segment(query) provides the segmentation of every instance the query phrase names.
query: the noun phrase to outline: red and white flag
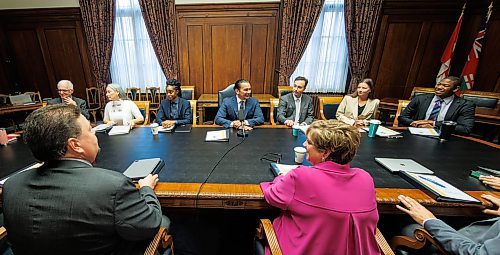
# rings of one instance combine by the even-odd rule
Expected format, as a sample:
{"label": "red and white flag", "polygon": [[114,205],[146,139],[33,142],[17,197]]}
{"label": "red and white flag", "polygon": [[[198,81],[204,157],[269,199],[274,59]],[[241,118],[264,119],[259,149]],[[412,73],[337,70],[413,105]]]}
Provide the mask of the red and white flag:
{"label": "red and white flag", "polygon": [[468,56],[467,62],[466,62],[461,74],[461,91],[472,89],[479,61],[479,57],[481,52],[482,47],[485,42],[485,37],[487,25],[492,12],[493,2],[489,5],[488,10],[485,20],[481,23],[480,30],[477,35],[475,40],[474,40],[472,48]]}
{"label": "red and white flag", "polygon": [[454,54],[454,51],[455,47],[459,34],[463,18],[465,7],[466,9],[466,3],[464,3],[461,13],[455,28],[450,38],[441,58],[441,64],[442,62],[440,69],[436,78],[436,84],[440,82],[443,79],[449,76],[450,67],[452,58]]}

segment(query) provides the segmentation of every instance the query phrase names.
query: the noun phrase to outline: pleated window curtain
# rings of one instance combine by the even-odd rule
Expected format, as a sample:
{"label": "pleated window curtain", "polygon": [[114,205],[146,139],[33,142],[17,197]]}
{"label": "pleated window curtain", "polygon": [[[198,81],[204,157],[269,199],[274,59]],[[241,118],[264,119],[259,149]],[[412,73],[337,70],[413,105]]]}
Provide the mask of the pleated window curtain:
{"label": "pleated window curtain", "polygon": [[344,0],[325,0],[325,2],[312,36],[302,57],[290,80],[290,85],[293,85],[293,80],[298,76],[305,76],[309,81],[306,91],[314,93],[339,92],[344,92],[346,84],[348,69],[348,55],[345,31],[344,10]]}
{"label": "pleated window curtain", "polygon": [[144,91],[145,87],[158,86],[161,88],[166,84],[166,78],[160,66],[156,55],[154,51],[147,31],[138,0],[116,0],[116,12],[115,29],[112,58],[111,61],[111,76],[113,83],[120,84],[123,88],[132,87],[138,87]]}

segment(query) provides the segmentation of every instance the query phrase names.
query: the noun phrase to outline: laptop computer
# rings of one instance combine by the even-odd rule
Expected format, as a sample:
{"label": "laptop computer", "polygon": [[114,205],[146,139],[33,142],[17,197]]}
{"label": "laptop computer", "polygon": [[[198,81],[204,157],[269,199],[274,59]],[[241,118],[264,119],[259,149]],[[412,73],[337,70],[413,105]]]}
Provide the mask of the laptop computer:
{"label": "laptop computer", "polygon": [[23,105],[31,104],[35,104],[32,100],[30,95],[20,94],[22,95],[19,95],[9,96],[10,101],[12,105],[16,106]]}
{"label": "laptop computer", "polygon": [[395,173],[400,172],[398,171],[403,171],[415,173],[429,174],[433,174],[434,172],[425,167],[411,159],[388,158],[375,158],[376,163],[377,162],[389,170],[390,172]]}

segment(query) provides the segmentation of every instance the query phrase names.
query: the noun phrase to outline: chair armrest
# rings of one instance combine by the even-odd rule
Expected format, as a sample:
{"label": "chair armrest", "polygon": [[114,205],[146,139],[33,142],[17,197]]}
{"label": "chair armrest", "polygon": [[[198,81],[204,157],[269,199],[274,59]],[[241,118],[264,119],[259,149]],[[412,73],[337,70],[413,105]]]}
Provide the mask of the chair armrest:
{"label": "chair armrest", "polygon": [[383,235],[377,227],[376,229],[376,240],[382,252],[382,254],[387,255],[395,255],[395,254],[384,237]]}
{"label": "chair armrest", "polygon": [[159,248],[163,248],[164,249],[168,247],[170,247],[172,251],[171,253],[172,255],[174,254],[173,249],[173,240],[172,236],[168,234],[167,229],[163,227],[160,227],[160,228],[155,236],[148,246],[145,252],[144,251],[144,255],[155,255]]}
{"label": "chair armrest", "polygon": [[7,232],[5,227],[0,227],[0,240],[4,239],[7,235]]}
{"label": "chair armrest", "polygon": [[442,254],[448,254],[442,247],[433,237],[428,231],[423,228],[419,228],[414,231],[414,235],[415,239],[405,236],[396,236],[392,238],[391,243],[391,247],[393,250],[398,247],[402,246],[417,250],[424,248],[429,242],[436,247]]}
{"label": "chair armrest", "polygon": [[260,219],[259,227],[257,228],[256,237],[257,239],[262,240],[269,246],[271,254],[274,255],[281,255],[282,253],[275,233],[270,220],[268,219]]}

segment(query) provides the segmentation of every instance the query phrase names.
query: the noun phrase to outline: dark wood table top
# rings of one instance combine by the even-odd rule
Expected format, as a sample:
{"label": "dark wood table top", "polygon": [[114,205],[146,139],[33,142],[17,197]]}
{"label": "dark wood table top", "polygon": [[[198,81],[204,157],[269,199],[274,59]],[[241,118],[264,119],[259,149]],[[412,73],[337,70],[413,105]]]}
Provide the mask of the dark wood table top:
{"label": "dark wood table top", "polygon": [[17,106],[11,105],[9,105],[0,107],[0,115],[17,112],[24,111],[32,111],[42,107],[42,103],[36,103],[38,104],[22,105]]}

